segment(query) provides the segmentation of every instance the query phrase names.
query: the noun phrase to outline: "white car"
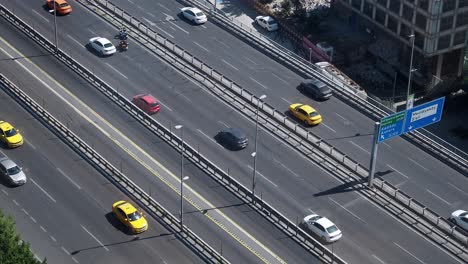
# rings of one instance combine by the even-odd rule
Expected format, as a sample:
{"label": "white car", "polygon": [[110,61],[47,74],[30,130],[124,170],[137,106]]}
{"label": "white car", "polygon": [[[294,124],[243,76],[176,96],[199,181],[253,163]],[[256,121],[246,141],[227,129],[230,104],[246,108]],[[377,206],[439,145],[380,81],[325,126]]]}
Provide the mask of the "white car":
{"label": "white car", "polygon": [[307,216],[303,218],[303,223],[307,228],[318,236],[323,240],[327,242],[334,242],[338,240],[342,237],[342,233],[335,224],[325,217],[316,214],[312,214]]}
{"label": "white car", "polygon": [[89,40],[89,47],[95,50],[102,56],[107,55],[111,55],[115,53],[116,53],[116,49],[114,45],[107,39],[102,37],[94,37]]}
{"label": "white car", "polygon": [[255,18],[255,22],[260,26],[268,31],[274,31],[278,30],[279,26],[276,20],[270,16],[258,16]]}
{"label": "white car", "polygon": [[448,219],[452,222],[457,225],[461,228],[467,231],[468,231],[468,212],[463,210],[457,210],[452,213],[450,218]]}
{"label": "white car", "polygon": [[202,24],[206,22],[207,22],[207,16],[199,9],[195,7],[185,7],[181,9],[181,11],[182,15],[188,20],[196,24]]}
{"label": "white car", "polygon": [[1,176],[6,178],[10,184],[17,186],[19,186],[25,184],[27,180],[25,175],[22,170],[16,163],[11,160],[7,158],[1,158],[0,161],[0,174]]}

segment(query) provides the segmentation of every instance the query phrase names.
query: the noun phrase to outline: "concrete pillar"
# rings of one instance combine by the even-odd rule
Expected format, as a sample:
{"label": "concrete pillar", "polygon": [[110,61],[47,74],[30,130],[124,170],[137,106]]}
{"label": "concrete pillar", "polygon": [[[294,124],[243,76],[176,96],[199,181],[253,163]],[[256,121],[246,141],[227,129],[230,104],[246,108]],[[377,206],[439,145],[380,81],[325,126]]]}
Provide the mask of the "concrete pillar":
{"label": "concrete pillar", "polygon": [[458,49],[460,50],[459,63],[458,67],[457,76],[458,77],[462,76],[463,72],[464,60],[465,50],[464,48],[460,48],[462,49]]}
{"label": "concrete pillar", "polygon": [[441,73],[443,61],[443,54],[439,54],[438,56],[437,54],[437,62],[435,76],[440,79],[441,77]]}

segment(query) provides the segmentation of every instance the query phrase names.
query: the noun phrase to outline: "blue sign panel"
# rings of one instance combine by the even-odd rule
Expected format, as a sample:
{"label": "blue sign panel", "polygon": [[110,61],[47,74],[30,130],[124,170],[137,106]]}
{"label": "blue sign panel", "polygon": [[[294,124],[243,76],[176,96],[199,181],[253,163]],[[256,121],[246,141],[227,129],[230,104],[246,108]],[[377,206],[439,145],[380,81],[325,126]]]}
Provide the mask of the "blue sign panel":
{"label": "blue sign panel", "polygon": [[378,141],[379,143],[390,138],[401,135],[404,127],[404,124],[406,111],[402,111],[387,117],[382,118],[380,122],[380,127],[378,135]]}
{"label": "blue sign panel", "polygon": [[393,114],[393,115],[382,118],[380,122],[381,123],[378,135],[378,141],[379,143],[391,138],[411,131],[440,121],[441,119],[445,96],[427,103],[422,104],[410,109]]}
{"label": "blue sign panel", "polygon": [[445,97],[440,98],[432,101],[415,107],[407,110],[406,113],[405,124],[403,134],[411,131],[440,121],[441,119],[442,113]]}

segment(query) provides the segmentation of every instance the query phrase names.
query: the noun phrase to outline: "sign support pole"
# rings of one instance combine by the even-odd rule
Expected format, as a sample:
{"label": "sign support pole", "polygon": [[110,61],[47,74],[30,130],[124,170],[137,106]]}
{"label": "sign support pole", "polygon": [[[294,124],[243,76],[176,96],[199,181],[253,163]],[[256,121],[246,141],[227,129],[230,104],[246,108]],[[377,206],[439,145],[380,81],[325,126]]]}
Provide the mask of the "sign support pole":
{"label": "sign support pole", "polygon": [[372,188],[373,184],[373,180],[375,171],[375,167],[377,158],[378,142],[379,132],[380,126],[380,122],[376,122],[374,128],[373,146],[372,147],[371,157],[369,173],[368,180],[368,187],[371,188]]}

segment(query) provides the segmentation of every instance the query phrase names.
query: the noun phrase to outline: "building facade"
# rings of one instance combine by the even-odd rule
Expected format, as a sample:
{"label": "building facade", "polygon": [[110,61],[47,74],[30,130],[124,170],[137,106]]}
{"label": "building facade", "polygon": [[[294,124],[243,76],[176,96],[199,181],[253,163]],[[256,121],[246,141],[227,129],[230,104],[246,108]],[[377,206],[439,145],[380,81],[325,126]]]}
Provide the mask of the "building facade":
{"label": "building facade", "polygon": [[334,0],[335,4],[341,9],[345,9],[353,16],[357,16],[362,22],[371,24],[374,29],[385,32],[401,49],[398,60],[401,64],[397,66],[403,75],[409,71],[409,60],[412,46],[414,40],[414,55],[413,68],[417,69],[420,85],[427,89],[431,89],[443,80],[453,79],[462,76],[465,50],[467,41],[468,23],[468,0]]}

